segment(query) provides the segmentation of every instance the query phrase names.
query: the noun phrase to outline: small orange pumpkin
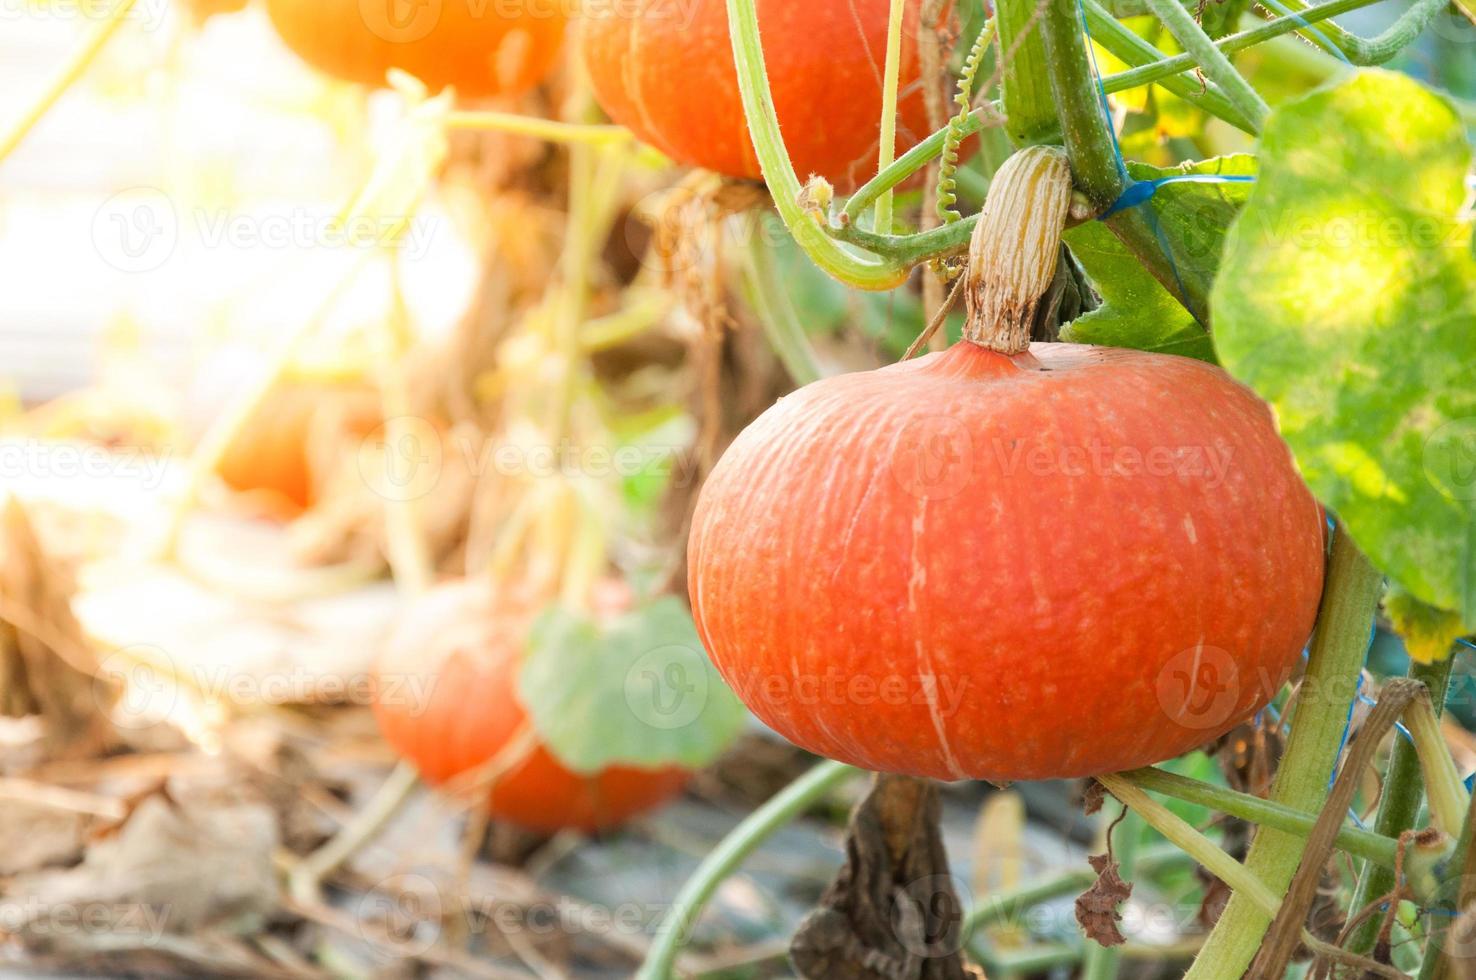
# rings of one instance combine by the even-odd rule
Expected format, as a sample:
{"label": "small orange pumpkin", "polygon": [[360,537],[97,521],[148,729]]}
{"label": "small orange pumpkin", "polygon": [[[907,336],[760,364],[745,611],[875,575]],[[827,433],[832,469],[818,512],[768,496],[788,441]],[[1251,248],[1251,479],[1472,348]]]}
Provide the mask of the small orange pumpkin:
{"label": "small orange pumpkin", "polygon": [[[414,764],[428,783],[435,786],[481,767],[516,742],[530,720],[518,696],[518,674],[534,610],[522,600],[496,597],[486,582],[469,580],[440,585],[415,600],[392,632],[376,672],[375,714],[384,737],[401,756]],[[487,804],[493,817],[541,832],[575,829],[590,832],[615,826],[674,797],[691,777],[687,771],[673,766],[656,770],[617,765],[588,776],[572,772],[535,738],[534,744],[494,784]],[[615,592],[621,612],[630,605],[629,591],[620,586]]]}
{"label": "small orange pumpkin", "polygon": [[388,70],[394,67],[412,74],[435,90],[454,85],[463,96],[478,97],[516,94],[531,88],[547,76],[557,61],[567,23],[571,0],[515,0],[511,3],[481,0],[267,0],[268,13],[284,42],[309,64],[337,78],[372,86],[384,86]]}

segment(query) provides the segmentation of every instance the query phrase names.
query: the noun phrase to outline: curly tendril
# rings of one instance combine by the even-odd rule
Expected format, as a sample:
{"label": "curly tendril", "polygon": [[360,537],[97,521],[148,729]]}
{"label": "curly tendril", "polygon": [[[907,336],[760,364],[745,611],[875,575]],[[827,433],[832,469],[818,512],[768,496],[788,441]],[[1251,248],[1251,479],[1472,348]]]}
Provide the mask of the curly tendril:
{"label": "curly tendril", "polygon": [[984,56],[995,34],[995,20],[992,16],[985,23],[972,47],[963,67],[954,101],[959,107],[959,113],[950,120],[941,157],[936,204],[939,217],[945,225],[963,220],[954,206],[957,202],[955,177],[957,170],[960,147],[972,109],[974,84]]}

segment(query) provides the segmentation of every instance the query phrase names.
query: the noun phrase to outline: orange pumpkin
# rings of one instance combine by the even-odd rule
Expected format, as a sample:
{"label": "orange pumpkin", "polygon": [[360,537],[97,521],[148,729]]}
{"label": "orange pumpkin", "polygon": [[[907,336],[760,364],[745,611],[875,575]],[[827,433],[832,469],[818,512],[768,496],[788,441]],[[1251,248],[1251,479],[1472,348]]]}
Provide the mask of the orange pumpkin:
{"label": "orange pumpkin", "polygon": [[[725,0],[636,0],[632,3],[595,3],[583,18],[581,47],[596,97],[610,117],[676,161],[740,178],[763,177],[747,131],[729,33]],[[882,70],[886,54],[890,0],[756,0],[768,75],[787,149],[801,179],[818,173],[844,191],[855,187],[876,171],[882,101]],[[915,39],[920,29],[921,0],[911,0],[906,11],[898,119],[897,151],[906,151],[930,133]]]}
{"label": "orange pumpkin", "polygon": [[810,751],[871,769],[950,779],[1018,780],[1087,776],[1152,764],[1181,754],[1231,730],[1266,704],[1293,670],[1316,618],[1323,579],[1323,519],[1264,403],[1216,366],[1171,355],[1046,343],[1009,356],[964,340],[947,351],[884,368],[821,380],[780,401],[744,431],[726,452],[700,493],[690,540],[690,595],[703,642],[726,680],[764,722]]}
{"label": "orange pumpkin", "polygon": [[314,464],[315,454],[338,441],[362,440],[381,424],[380,400],[373,388],[357,381],[309,380],[280,379],[262,405],[225,451],[215,470],[230,489],[249,495],[266,515],[289,519],[316,504],[320,490]]}
{"label": "orange pumpkin", "polygon": [[285,43],[309,64],[337,78],[372,86],[384,86],[388,69],[397,68],[414,75],[434,90],[453,85],[463,96],[478,97],[516,94],[531,88],[547,76],[557,61],[568,19],[570,0],[432,0],[268,0],[268,13]]}
{"label": "orange pumpkin", "polygon": [[[438,785],[483,766],[516,741],[530,720],[518,697],[518,672],[534,610],[520,600],[496,597],[486,582],[470,580],[441,585],[416,599],[391,634],[376,672],[375,714],[384,737],[401,756],[414,764],[428,783]],[[570,828],[588,832],[608,828],[658,806],[680,792],[691,774],[679,768],[646,769],[617,765],[592,774],[576,774],[565,766],[535,738],[534,744],[494,784],[487,803],[492,816],[544,833]],[[621,607],[629,606],[629,590],[617,590]]]}

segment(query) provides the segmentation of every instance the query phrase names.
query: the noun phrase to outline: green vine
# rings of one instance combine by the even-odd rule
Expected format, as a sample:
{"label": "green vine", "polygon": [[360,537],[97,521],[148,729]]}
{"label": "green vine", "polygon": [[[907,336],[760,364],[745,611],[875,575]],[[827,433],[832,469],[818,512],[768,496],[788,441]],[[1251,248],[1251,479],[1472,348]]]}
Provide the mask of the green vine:
{"label": "green vine", "polygon": [[638,980],[669,980],[677,954],[703,909],[721,883],[766,839],[852,777],[862,771],[832,760],[818,764],[748,816],[705,858],[681,890],[659,928],[644,962],[636,976]]}
{"label": "green vine", "polygon": [[[1311,834],[1316,821],[1314,816],[1275,802],[1189,778],[1155,768],[1146,768],[1120,773],[1120,777],[1143,789],[1159,793],[1180,800],[1208,807],[1264,827],[1306,838]],[[1396,866],[1399,847],[1398,838],[1345,825],[1333,842],[1338,849],[1381,867],[1392,869]]]}
{"label": "green vine", "polygon": [[[905,7],[905,0],[890,0],[887,40],[884,71],[882,113],[879,126],[878,155],[878,172],[890,166],[895,158],[898,90],[900,84],[901,38]],[[880,233],[891,233],[893,226],[893,196],[890,190],[881,195],[876,203],[873,227]]]}
{"label": "green vine", "polygon": [[777,209],[792,237],[817,266],[839,281],[866,290],[891,290],[906,281],[912,267],[889,257],[859,254],[835,240],[802,204],[803,188],[785,146],[766,71],[755,0],[727,0],[727,11],[739,86],[751,140]]}

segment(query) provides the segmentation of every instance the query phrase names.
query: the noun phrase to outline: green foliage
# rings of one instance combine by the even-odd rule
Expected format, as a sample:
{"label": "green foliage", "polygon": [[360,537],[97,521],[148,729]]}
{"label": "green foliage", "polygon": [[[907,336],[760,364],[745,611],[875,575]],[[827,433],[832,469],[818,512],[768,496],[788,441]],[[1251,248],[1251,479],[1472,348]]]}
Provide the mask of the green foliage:
{"label": "green foliage", "polygon": [[519,694],[543,743],[572,771],[592,773],[618,763],[652,768],[669,765],[697,768],[712,762],[741,727],[746,712],[710,664],[688,611],[678,599],[666,595],[606,624],[557,606],[545,611],[534,625],[519,680]]}
{"label": "green foliage", "polygon": [[[1104,299],[1103,306],[1071,323],[1063,333],[1065,340],[1176,354],[1214,361],[1212,341],[1179,299],[1163,287],[1101,222],[1090,222],[1067,231],[1065,239]],[[1218,265],[1227,228],[1249,194],[1249,183],[1184,183],[1164,185],[1145,206],[1182,275],[1213,276]],[[1134,180],[1151,180],[1179,174],[1247,175],[1256,171],[1254,158],[1237,154],[1166,169],[1134,163],[1128,166]]]}
{"label": "green foliage", "polygon": [[1272,117],[1263,135],[1261,180],[1232,230],[1213,298],[1216,347],[1224,364],[1271,403],[1307,480],[1377,566],[1425,604],[1459,611],[1467,624],[1476,622],[1476,270],[1469,219],[1460,216],[1471,155],[1458,114],[1449,101],[1401,74],[1367,71],[1285,106]]}

